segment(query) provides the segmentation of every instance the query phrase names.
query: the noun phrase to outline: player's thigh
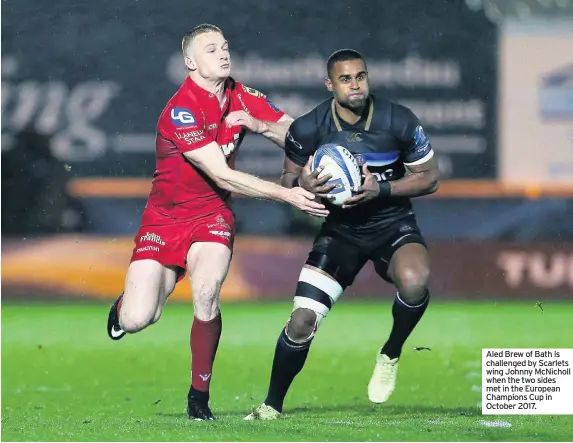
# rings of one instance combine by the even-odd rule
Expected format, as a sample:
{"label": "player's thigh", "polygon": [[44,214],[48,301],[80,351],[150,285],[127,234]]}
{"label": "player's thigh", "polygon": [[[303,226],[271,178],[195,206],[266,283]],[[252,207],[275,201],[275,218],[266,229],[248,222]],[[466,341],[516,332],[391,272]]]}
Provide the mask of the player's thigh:
{"label": "player's thigh", "polygon": [[348,286],[352,284],[355,278],[366,262],[366,258],[358,246],[343,239],[334,233],[323,231],[316,239],[306,262],[299,277],[295,294],[293,308],[287,327],[287,335],[293,340],[298,341],[311,338],[318,327]]}
{"label": "player's thigh", "polygon": [[425,245],[417,242],[412,242],[403,245],[394,252],[390,261],[388,268],[388,274],[395,283],[397,287],[403,287],[413,289],[425,288],[428,282],[430,271],[430,259],[428,251]]}
{"label": "player's thigh", "polygon": [[218,304],[220,289],[227,275],[231,261],[232,253],[228,246],[217,242],[194,242],[190,247],[187,258],[189,276],[191,283],[193,297],[193,301],[195,308],[195,315],[201,320],[207,321],[215,317],[218,312]]}
{"label": "player's thigh", "polygon": [[140,329],[156,320],[156,315],[175,286],[178,276],[178,271],[176,267],[164,265],[155,260],[149,259],[141,259],[130,263],[126,277],[122,306],[120,313],[120,323],[130,329]]}
{"label": "player's thigh", "polygon": [[409,216],[394,223],[380,230],[378,244],[370,256],[376,271],[383,279],[398,286],[402,282],[409,282],[413,281],[412,275],[416,273],[418,281],[422,276],[427,281],[430,263],[425,240],[413,216]]}

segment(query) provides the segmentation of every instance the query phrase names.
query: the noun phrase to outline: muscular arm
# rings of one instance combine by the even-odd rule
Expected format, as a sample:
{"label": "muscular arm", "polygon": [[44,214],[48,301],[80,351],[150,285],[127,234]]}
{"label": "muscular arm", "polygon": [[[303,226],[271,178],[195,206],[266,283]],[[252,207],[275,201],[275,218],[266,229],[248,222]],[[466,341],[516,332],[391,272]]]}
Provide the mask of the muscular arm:
{"label": "muscular arm", "polygon": [[434,155],[428,160],[421,164],[406,165],[407,171],[406,175],[402,178],[394,181],[390,181],[391,193],[391,197],[417,197],[434,193],[438,190],[439,184],[439,171],[437,162]]}
{"label": "muscular arm", "polygon": [[435,193],[438,188],[440,175],[436,157],[429,139],[426,135],[419,120],[410,109],[402,106],[396,106],[392,116],[394,129],[401,146],[401,158],[406,169],[406,175],[400,179],[388,182],[390,186],[390,195],[397,197],[416,197]]}
{"label": "muscular arm", "polygon": [[185,157],[193,164],[206,173],[219,187],[228,191],[244,195],[249,197],[270,199],[277,201],[284,201],[286,198],[286,188],[267,181],[262,180],[254,176],[229,168],[219,146],[213,142],[203,148],[184,153]]}

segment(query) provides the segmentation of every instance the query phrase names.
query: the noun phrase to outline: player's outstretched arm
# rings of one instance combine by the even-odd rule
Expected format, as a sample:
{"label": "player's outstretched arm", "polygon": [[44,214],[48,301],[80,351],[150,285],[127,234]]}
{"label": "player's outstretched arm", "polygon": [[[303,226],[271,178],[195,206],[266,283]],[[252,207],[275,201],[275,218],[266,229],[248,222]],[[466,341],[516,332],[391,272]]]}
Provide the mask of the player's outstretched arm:
{"label": "player's outstretched arm", "polygon": [[267,121],[258,119],[243,111],[233,111],[225,119],[227,125],[232,126],[243,126],[255,133],[262,135],[280,147],[284,149],[286,134],[293,120],[291,117],[285,114],[276,122]]}
{"label": "player's outstretched arm", "polygon": [[219,146],[214,141],[201,148],[183,153],[185,157],[193,164],[204,172],[222,189],[251,197],[268,199],[286,202],[311,215],[323,217],[327,216],[328,212],[323,205],[315,201],[313,194],[301,188],[288,189],[270,182],[262,180],[254,176],[229,168]]}

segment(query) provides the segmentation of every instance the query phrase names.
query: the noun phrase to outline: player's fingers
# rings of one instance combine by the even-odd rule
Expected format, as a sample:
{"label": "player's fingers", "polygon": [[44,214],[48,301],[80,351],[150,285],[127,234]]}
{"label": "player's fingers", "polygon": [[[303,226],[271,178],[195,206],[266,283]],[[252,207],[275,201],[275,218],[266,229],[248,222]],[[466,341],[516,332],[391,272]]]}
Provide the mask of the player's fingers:
{"label": "player's fingers", "polygon": [[349,208],[355,206],[361,202],[364,198],[364,194],[360,194],[349,198],[344,201],[342,207],[343,208]]}
{"label": "player's fingers", "polygon": [[[320,178],[317,177],[316,179],[316,183],[314,183],[318,186],[322,185],[326,183],[332,178],[332,174],[326,174],[326,175]],[[322,166],[321,168],[323,168]],[[318,177],[318,174],[317,175]]]}
{"label": "player's fingers", "polygon": [[335,188],[335,186],[333,185],[327,185],[325,186],[320,186],[315,188],[314,191],[315,194],[327,194]]}
{"label": "player's fingers", "polygon": [[299,187],[298,189],[299,194],[307,200],[314,201],[315,196],[314,193],[311,192]]}
{"label": "player's fingers", "polygon": [[304,212],[308,213],[310,215],[317,217],[326,217],[329,215],[329,211],[326,209],[321,210],[317,209],[309,209]]}
{"label": "player's fingers", "polygon": [[310,201],[307,201],[304,203],[306,207],[314,209],[321,210],[325,209],[325,206],[321,203],[314,200]]}
{"label": "player's fingers", "polygon": [[314,181],[316,181],[323,168],[322,166],[313,171],[309,172],[309,178],[313,180]]}
{"label": "player's fingers", "polygon": [[362,171],[365,176],[369,175],[370,174],[371,174],[368,168],[367,162],[366,164],[365,162],[362,168]]}

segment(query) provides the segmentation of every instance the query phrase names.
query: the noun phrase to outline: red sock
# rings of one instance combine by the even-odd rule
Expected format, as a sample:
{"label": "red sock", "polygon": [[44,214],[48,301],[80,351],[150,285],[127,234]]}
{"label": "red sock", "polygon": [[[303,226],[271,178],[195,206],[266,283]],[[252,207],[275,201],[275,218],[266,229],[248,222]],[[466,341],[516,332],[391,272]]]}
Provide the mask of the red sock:
{"label": "red sock", "polygon": [[215,318],[209,321],[201,321],[195,317],[192,325],[190,343],[191,348],[192,370],[192,387],[199,391],[208,392],[210,384],[213,364],[222,330],[222,321],[220,312]]}

